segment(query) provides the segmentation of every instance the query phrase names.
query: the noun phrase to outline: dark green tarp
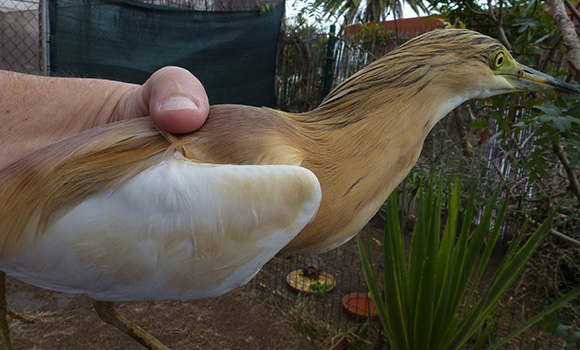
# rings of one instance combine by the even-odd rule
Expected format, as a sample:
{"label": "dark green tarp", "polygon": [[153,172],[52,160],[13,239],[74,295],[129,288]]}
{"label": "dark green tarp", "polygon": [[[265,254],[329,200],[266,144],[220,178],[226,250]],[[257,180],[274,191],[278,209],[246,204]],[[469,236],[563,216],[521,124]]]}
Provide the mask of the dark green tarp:
{"label": "dark green tarp", "polygon": [[211,104],[234,103],[261,106],[275,106],[274,84],[277,46],[284,3],[280,3],[272,10],[260,15],[259,10],[238,12],[215,12],[195,11],[141,3],[133,1],[63,0],[49,0],[50,33],[50,69],[52,75],[103,78],[142,84],[155,71],[163,66],[174,65],[188,69],[202,81],[209,95]]}

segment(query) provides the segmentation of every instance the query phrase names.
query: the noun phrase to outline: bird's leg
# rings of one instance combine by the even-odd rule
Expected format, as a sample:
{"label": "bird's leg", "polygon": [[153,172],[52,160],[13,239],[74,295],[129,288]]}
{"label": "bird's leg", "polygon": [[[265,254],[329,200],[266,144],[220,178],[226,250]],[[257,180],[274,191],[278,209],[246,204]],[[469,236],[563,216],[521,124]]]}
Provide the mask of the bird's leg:
{"label": "bird's leg", "polygon": [[158,340],[146,331],[125,318],[116,311],[113,302],[93,300],[93,307],[103,321],[117,328],[133,338],[145,347],[152,350],[169,350],[169,348],[164,345]]}
{"label": "bird's leg", "polygon": [[2,330],[2,336],[4,343],[6,349],[11,350],[13,349],[13,345],[10,336],[9,332],[9,328],[7,320],[8,310],[9,308],[7,303],[6,290],[6,276],[4,272],[0,270],[0,326]]}
{"label": "bird's leg", "polygon": [[13,319],[16,319],[24,323],[33,323],[33,320],[26,316],[16,311],[7,303],[6,284],[6,274],[0,270],[0,316],[5,315],[4,312]]}
{"label": "bird's leg", "polygon": [[6,283],[6,275],[4,271],[0,271],[0,327],[2,331],[2,337],[4,341],[5,348],[9,350],[13,350],[13,345],[10,337],[9,330],[9,326],[7,320],[7,315],[14,319],[17,319],[25,323],[31,323],[32,321],[28,318],[17,312],[10,307],[7,302]]}

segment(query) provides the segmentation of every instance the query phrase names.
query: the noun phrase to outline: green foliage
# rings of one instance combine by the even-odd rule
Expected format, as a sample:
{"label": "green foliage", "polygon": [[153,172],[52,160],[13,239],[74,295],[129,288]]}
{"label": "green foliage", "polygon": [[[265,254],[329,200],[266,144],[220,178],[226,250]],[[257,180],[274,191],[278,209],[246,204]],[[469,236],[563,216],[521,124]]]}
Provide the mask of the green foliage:
{"label": "green foliage", "polygon": [[546,48],[552,45],[550,42],[554,36],[555,26],[547,7],[545,3],[539,0],[525,1],[518,0],[505,3],[504,10],[506,14],[503,27],[512,46],[512,53],[519,62],[526,65],[544,69],[548,67],[538,67],[540,58],[548,52]]}
{"label": "green foliage", "polygon": [[271,11],[274,11],[276,7],[275,5],[260,5],[259,8],[259,12],[260,16],[262,16]]}
{"label": "green foliage", "polygon": [[333,287],[334,287],[334,284],[325,282],[319,282],[312,284],[308,285],[308,289],[319,294],[324,295],[327,291]]}
{"label": "green foliage", "polygon": [[[371,52],[375,52],[379,51],[385,47],[388,43],[388,37],[389,33],[386,33],[383,27],[378,23],[362,24],[360,28],[360,32],[356,38],[360,45]],[[376,55],[380,57],[380,53]]]}
{"label": "green foliage", "polygon": [[[384,292],[381,292],[369,255],[370,245],[367,249],[358,236],[359,250],[367,283],[382,325],[388,337],[392,349],[403,350],[461,349],[491,316],[499,300],[522,270],[542,241],[548,229],[553,214],[525,241],[522,233],[515,238],[500,266],[485,289],[481,290],[480,282],[491,256],[506,214],[508,199],[503,200],[500,208],[495,207],[500,202],[499,188],[491,196],[476,228],[472,231],[472,223],[476,213],[474,209],[475,191],[473,186],[467,205],[463,211],[463,222],[459,221],[460,195],[458,180],[454,184],[447,202],[447,216],[443,231],[441,222],[443,205],[442,183],[436,185],[433,180],[419,190],[419,212],[414,231],[408,260],[406,259],[399,219],[397,194],[393,194],[388,200],[384,238]],[[580,294],[580,286],[564,299],[548,308],[546,312],[552,312]],[[516,332],[521,332],[545,316],[544,312]],[[520,232],[526,232],[526,224]]]}
{"label": "green foliage", "polygon": [[471,128],[478,129],[489,129],[490,127],[489,123],[485,121],[479,120],[481,121],[475,121],[468,124],[467,126]]}
{"label": "green foliage", "polygon": [[321,30],[315,25],[309,24],[305,17],[305,13],[301,12],[291,20],[286,19],[284,25],[285,35],[278,58],[277,69],[277,87],[278,109],[294,112],[302,112],[313,109],[322,101],[323,69],[328,39],[326,35],[320,34]]}
{"label": "green foliage", "polygon": [[577,166],[580,162],[580,103],[571,99],[562,97],[553,99],[556,104],[547,104],[539,105],[540,101],[536,99],[528,101],[528,105],[533,107],[537,112],[528,117],[521,118],[507,130],[506,134],[511,131],[518,132],[525,129],[531,129],[534,136],[534,149],[531,153],[528,162],[524,165],[524,169],[529,170],[530,174],[529,181],[533,183],[538,177],[547,178],[551,176],[541,168],[547,162],[548,154],[552,153],[553,147],[562,145],[568,156],[571,166]]}
{"label": "green foliage", "polygon": [[561,324],[557,318],[551,315],[548,315],[542,319],[541,323],[545,326],[546,331],[554,333],[558,337],[564,338],[566,343],[564,347],[565,350],[574,349],[576,343],[580,342],[580,328],[569,325],[565,325]]}
{"label": "green foliage", "polygon": [[446,23],[446,27],[457,28],[467,28],[475,30],[488,35],[493,35],[494,30],[493,25],[487,17],[479,14],[485,10],[481,2],[473,0],[458,1],[456,0],[445,0],[441,1],[429,0],[430,8],[432,9],[431,13],[438,13],[442,15]]}
{"label": "green foliage", "polygon": [[351,332],[351,336],[349,338],[349,345],[348,349],[357,350],[369,350],[374,349],[374,344],[368,339],[372,339],[373,337],[372,333],[373,327],[372,321],[367,320],[367,321]]}

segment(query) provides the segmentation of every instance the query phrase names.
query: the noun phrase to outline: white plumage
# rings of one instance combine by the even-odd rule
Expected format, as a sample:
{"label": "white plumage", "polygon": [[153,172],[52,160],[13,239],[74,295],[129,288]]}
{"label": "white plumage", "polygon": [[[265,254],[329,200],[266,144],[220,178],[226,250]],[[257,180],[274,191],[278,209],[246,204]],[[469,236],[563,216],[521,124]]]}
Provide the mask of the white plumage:
{"label": "white plumage", "polygon": [[94,299],[112,301],[150,299],[188,299],[217,296],[248,282],[264,264],[293,239],[314,216],[320,203],[321,193],[317,179],[309,170],[296,166],[267,166],[211,165],[192,162],[181,157],[167,160],[146,170],[119,186],[88,198],[74,207],[47,229],[36,243],[10,259],[1,258],[0,270],[28,283],[50,289],[71,293],[86,293]]}

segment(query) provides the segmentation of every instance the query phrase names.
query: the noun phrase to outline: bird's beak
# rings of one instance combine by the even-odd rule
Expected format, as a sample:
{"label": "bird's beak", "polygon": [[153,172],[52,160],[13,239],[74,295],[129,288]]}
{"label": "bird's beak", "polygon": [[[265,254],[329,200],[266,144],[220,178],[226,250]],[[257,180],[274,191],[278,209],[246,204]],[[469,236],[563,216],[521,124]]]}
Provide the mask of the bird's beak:
{"label": "bird's beak", "polygon": [[572,85],[526,66],[519,64],[514,68],[498,73],[502,76],[518,91],[532,91],[564,95],[580,96],[580,89]]}

